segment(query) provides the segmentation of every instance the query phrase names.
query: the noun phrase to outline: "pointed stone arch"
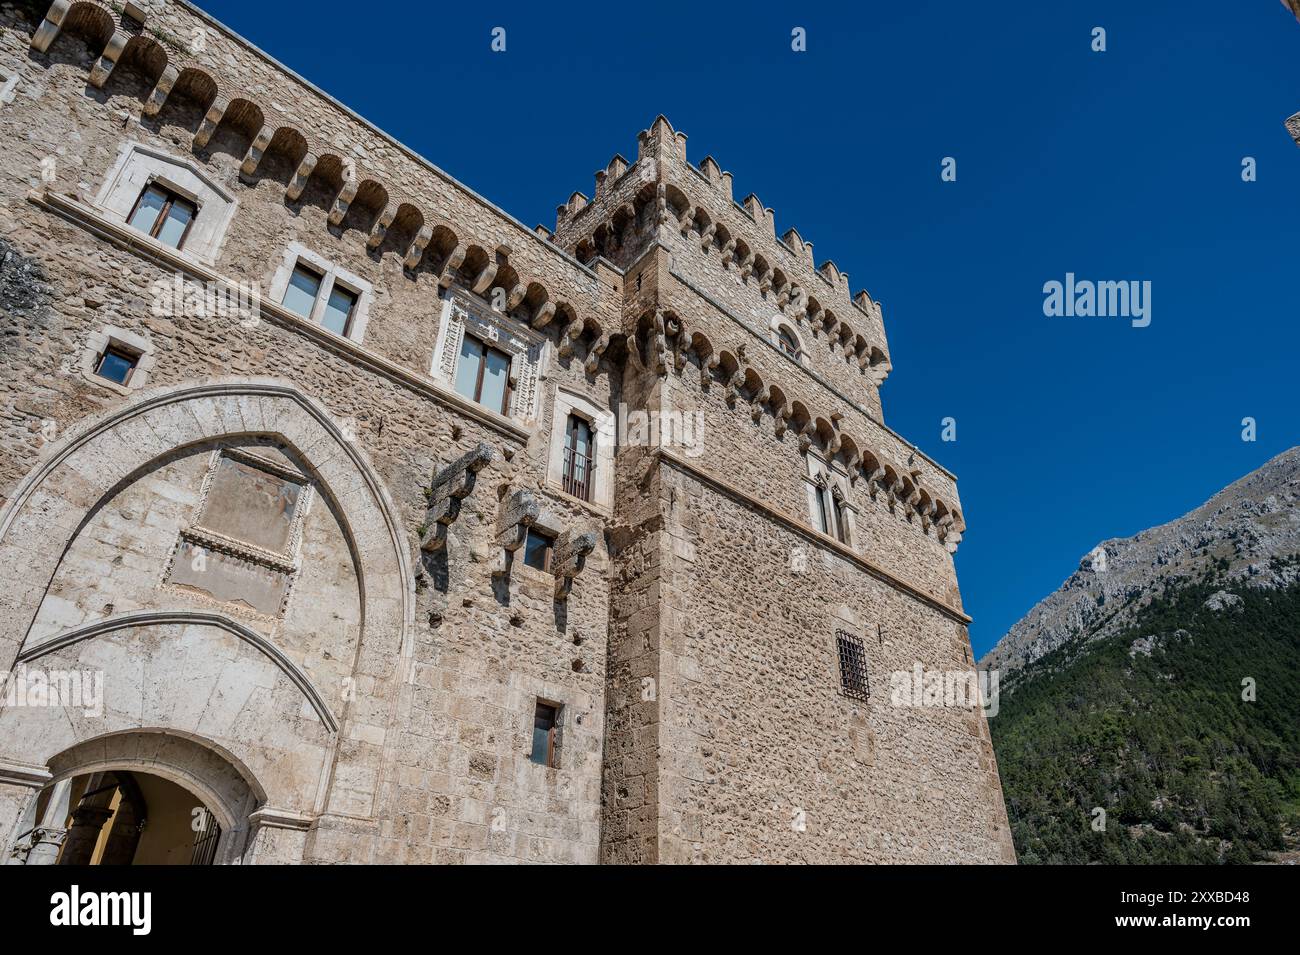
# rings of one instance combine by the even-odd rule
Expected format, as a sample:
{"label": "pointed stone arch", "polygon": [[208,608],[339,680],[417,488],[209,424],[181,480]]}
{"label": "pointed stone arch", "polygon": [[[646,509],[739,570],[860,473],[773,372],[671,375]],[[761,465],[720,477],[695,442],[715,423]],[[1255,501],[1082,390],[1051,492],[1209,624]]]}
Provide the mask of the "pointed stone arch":
{"label": "pointed stone arch", "polygon": [[0,567],[24,568],[21,583],[9,580],[0,601],[0,658],[7,669],[14,663],[63,552],[86,513],[120,481],[151,460],[182,447],[231,436],[272,434],[296,450],[338,509],[345,531],[355,546],[363,596],[362,639],[391,641],[391,649],[408,649],[414,610],[408,582],[411,578],[409,543],[388,493],[368,460],[318,402],[285,383],[270,381],[229,381],[149,391],[111,413],[81,425],[51,447],[48,454],[18,486],[0,514]]}

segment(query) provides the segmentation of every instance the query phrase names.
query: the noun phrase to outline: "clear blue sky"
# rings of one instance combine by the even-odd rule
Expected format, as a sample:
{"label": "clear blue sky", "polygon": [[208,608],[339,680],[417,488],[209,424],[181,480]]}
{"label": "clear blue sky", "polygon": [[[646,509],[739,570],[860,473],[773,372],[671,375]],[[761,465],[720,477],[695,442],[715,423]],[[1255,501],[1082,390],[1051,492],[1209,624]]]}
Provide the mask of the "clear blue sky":
{"label": "clear blue sky", "polygon": [[[1056,588],[1095,543],[1175,518],[1297,441],[1299,154],[1282,121],[1300,108],[1300,26],[1278,2],[870,3],[851,13],[811,4],[621,3],[581,6],[385,2],[368,21],[354,3],[277,4],[205,0],[207,11],[529,225],[554,222],[554,208],[576,188],[591,194],[593,173],[616,152],[635,157],[635,134],[661,112],[686,134],[692,161],[712,153],[734,175],[737,198],[753,191],[776,212],[778,232],[793,226],[883,304],[895,371],[883,389],[886,422],[956,472],[969,529],[956,560],[980,655],[1040,598]],[[1044,317],[1042,284],[1070,271],[1086,279],[1152,281],[1152,324],[1136,329],[1123,319]],[[807,53],[789,50],[793,26],[807,29]],[[957,182],[939,181],[944,156],[957,158]],[[1107,53],[1089,50],[1094,26],[1107,29]],[[489,51],[494,26],[506,27],[507,52]],[[1240,440],[1244,416],[1258,419],[1258,441]],[[944,416],[957,419],[957,442],[939,440]],[[1258,182],[1240,179],[1245,156],[1258,160]]]}

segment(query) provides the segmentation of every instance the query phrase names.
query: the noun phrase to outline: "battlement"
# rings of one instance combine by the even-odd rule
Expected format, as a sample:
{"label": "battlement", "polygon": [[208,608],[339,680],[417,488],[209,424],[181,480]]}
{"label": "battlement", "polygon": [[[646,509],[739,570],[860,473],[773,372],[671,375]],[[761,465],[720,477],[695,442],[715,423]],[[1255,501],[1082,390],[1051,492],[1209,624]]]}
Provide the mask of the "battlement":
{"label": "battlement", "polygon": [[595,176],[594,198],[576,191],[557,210],[556,226],[551,238],[583,263],[602,257],[625,267],[651,237],[669,246],[687,237],[745,285],[752,285],[781,315],[827,339],[840,355],[856,363],[877,387],[891,371],[882,307],[864,290],[853,291],[848,274],[828,258],[817,265],[813,245],[793,226],[778,234],[774,213],[752,191],[739,202],[734,199],[733,176],[709,155],[696,166],[687,159],[686,136],[661,115],[638,135],[637,159],[633,164],[618,153]]}

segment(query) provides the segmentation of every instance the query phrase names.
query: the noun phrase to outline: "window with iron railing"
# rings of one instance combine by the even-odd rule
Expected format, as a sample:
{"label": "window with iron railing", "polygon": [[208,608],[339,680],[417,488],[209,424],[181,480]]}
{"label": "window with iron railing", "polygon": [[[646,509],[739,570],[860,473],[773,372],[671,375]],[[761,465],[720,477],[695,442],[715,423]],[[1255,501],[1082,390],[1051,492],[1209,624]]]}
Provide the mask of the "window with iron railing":
{"label": "window with iron railing", "polygon": [[594,438],[591,423],[578,415],[570,414],[567,421],[563,464],[562,485],[565,492],[585,501],[591,500],[591,489],[595,460]]}

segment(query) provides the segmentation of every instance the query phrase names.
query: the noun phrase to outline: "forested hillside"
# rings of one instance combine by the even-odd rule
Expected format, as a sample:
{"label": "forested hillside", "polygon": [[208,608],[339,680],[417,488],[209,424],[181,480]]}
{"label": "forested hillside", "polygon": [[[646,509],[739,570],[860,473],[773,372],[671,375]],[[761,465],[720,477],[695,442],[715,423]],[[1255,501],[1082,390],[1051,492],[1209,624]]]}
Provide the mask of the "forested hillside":
{"label": "forested hillside", "polygon": [[[990,723],[1017,850],[1022,863],[1239,863],[1276,858],[1295,849],[1300,828],[1300,583],[1281,588],[1249,587],[1223,576],[1226,560],[1195,582],[1166,585],[1121,633],[1097,639],[1075,638],[1028,664],[1004,682],[999,711]],[[1273,557],[1271,571],[1292,573],[1300,559]]]}

